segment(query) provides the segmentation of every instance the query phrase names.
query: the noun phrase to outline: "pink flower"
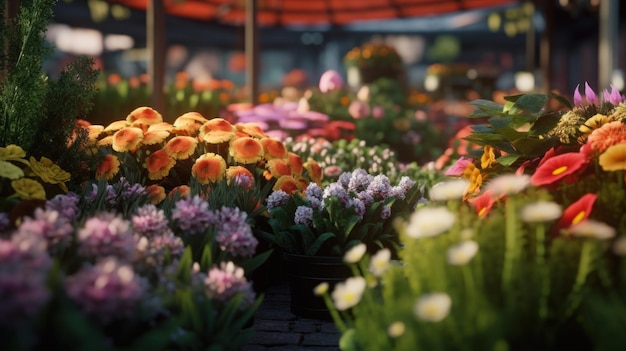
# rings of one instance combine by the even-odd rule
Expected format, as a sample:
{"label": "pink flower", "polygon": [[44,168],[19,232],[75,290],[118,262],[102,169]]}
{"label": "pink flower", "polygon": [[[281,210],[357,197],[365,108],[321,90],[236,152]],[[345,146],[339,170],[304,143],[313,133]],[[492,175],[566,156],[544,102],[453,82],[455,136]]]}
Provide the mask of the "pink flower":
{"label": "pink flower", "polygon": [[581,95],[579,91],[580,84],[578,84],[575,89],[574,94],[574,104],[577,106],[582,106],[583,104],[583,100]]}
{"label": "pink flower", "polygon": [[372,114],[373,118],[378,119],[380,119],[384,117],[384,108],[381,106],[375,106],[372,110]]}
{"label": "pink flower", "polygon": [[589,85],[586,81],[585,83],[585,97],[589,103],[595,105],[599,104],[599,101],[597,96],[595,92]]}
{"label": "pink flower", "polygon": [[370,109],[369,105],[365,102],[358,100],[356,100],[351,102],[348,109],[350,115],[355,119],[362,119],[366,117],[370,114]]}
{"label": "pink flower", "polygon": [[468,165],[472,163],[474,161],[470,158],[466,158],[462,155],[457,162],[444,173],[447,176],[461,176],[464,172]]}
{"label": "pink flower", "polygon": [[319,88],[322,93],[325,93],[342,88],[344,84],[343,78],[341,76],[337,71],[333,70],[328,70],[323,73],[320,79],[319,84]]}

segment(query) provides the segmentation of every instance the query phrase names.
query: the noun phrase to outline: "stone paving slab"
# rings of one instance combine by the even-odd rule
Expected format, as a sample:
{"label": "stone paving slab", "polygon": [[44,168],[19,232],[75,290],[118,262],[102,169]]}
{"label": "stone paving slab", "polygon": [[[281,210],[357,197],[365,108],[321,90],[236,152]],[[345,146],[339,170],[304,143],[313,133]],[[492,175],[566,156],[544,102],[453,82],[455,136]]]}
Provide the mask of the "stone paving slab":
{"label": "stone paving slab", "polygon": [[255,315],[253,327],[255,331],[253,336],[248,343],[242,347],[240,351],[339,351],[338,344],[341,335],[332,321],[314,319],[297,316],[290,311],[290,303],[289,288],[286,283],[280,283],[274,286],[270,286],[265,294],[264,300]]}

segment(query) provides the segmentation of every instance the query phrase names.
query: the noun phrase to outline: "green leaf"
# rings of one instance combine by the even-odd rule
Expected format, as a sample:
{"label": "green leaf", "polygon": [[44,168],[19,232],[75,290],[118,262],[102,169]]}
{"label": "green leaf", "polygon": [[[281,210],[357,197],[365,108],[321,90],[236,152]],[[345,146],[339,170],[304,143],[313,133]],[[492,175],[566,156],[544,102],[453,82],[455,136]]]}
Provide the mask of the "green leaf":
{"label": "green leaf", "polygon": [[562,96],[554,93],[552,92],[551,91],[548,95],[556,100],[568,109],[570,110],[573,109],[573,105],[571,104],[569,100]]}
{"label": "green leaf", "polygon": [[[470,105],[474,105],[475,106],[481,110],[488,113],[498,114],[502,112],[503,110],[503,105],[498,104],[492,101],[484,99],[479,99],[469,102]],[[473,114],[469,116],[476,115],[474,114]]]}
{"label": "green leaf", "polygon": [[530,135],[543,135],[547,133],[553,129],[557,125],[561,118],[561,114],[557,112],[552,112],[547,114],[541,115],[534,123],[529,132]]}
{"label": "green leaf", "polygon": [[516,161],[519,159],[520,155],[517,155],[510,154],[496,158],[497,162],[506,167],[510,166]]}
{"label": "green leaf", "polygon": [[323,244],[328,240],[336,236],[335,235],[335,234],[331,232],[327,232],[318,236],[314,242],[310,246],[306,248],[306,255],[310,255],[312,256],[316,254],[320,249]]}
{"label": "green leaf", "polygon": [[517,98],[515,102],[515,106],[521,109],[530,111],[531,112],[537,112],[541,111],[547,102],[549,98],[546,94],[523,94]]}
{"label": "green leaf", "polygon": [[248,273],[253,271],[263,264],[270,256],[272,254],[273,250],[273,249],[267,251],[257,255],[241,263],[240,265],[244,270],[244,271]]}

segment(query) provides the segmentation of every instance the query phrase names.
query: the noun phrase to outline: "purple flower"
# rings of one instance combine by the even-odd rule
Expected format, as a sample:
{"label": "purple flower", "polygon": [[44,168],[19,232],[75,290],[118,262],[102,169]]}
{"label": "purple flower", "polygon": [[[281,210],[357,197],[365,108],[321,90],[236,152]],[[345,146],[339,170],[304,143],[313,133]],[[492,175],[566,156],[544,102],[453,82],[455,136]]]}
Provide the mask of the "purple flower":
{"label": "purple flower", "polygon": [[134,237],[130,222],[126,220],[120,215],[107,212],[102,212],[93,217],[86,220],[83,226],[78,232],[78,253],[83,256],[116,256],[122,258],[129,258],[135,253],[137,240]]}
{"label": "purple flower", "polygon": [[342,186],[347,189],[349,185],[350,181],[352,177],[352,172],[345,172],[340,175],[339,176],[337,182]]}
{"label": "purple flower", "polygon": [[67,248],[72,244],[74,229],[68,218],[59,214],[56,210],[44,210],[38,207],[33,214],[34,218],[28,217],[24,217],[23,221],[17,229],[17,232],[38,235],[47,240],[50,249],[54,250]]}
{"label": "purple flower", "polygon": [[17,233],[9,240],[0,240],[0,325],[14,325],[19,320],[35,316],[48,301],[50,293],[47,287],[47,274],[52,264],[52,260],[47,252],[45,240],[41,236],[25,233]]}
{"label": "purple flower", "polygon": [[214,214],[209,209],[208,202],[204,200],[197,195],[195,196],[177,201],[173,210],[171,218],[178,229],[186,234],[192,235],[204,233],[214,221]]}
{"label": "purple flower", "polygon": [[311,199],[323,200],[323,189],[317,184],[313,182],[310,183],[309,183],[306,189],[306,196],[307,200],[311,201]]}
{"label": "purple flower", "polygon": [[270,210],[274,209],[274,208],[282,206],[288,203],[290,196],[289,194],[282,190],[277,190],[275,191],[274,191],[268,196],[267,201],[267,209]]}
{"label": "purple flower", "polygon": [[376,201],[385,199],[389,197],[391,193],[391,186],[389,178],[383,174],[379,174],[374,177],[369,184],[366,190]]}
{"label": "purple flower", "polygon": [[587,82],[585,82],[585,97],[589,103],[595,105],[599,104],[599,101],[597,96],[593,89],[591,88]]}
{"label": "purple flower", "polygon": [[82,309],[86,314],[93,315],[106,323],[121,318],[130,317],[136,310],[138,305],[144,300],[144,296],[147,289],[147,282],[141,277],[136,274],[131,266],[121,262],[112,256],[99,261],[95,266],[85,266],[72,276],[67,277],[65,284],[67,293]]}
{"label": "purple flower", "polygon": [[313,208],[305,206],[298,206],[295,212],[294,219],[294,223],[299,224],[307,225],[307,226],[312,224],[313,222]]}
{"label": "purple flower", "polygon": [[391,207],[387,205],[386,205],[382,208],[381,215],[381,219],[384,220],[389,219],[391,216],[392,210],[391,212]]}
{"label": "purple flower", "polygon": [[9,214],[5,212],[0,212],[0,235],[4,234],[6,231],[7,233],[11,226],[11,224]]}
{"label": "purple flower", "polygon": [[617,89],[611,84],[610,86],[611,88],[610,94],[606,88],[603,92],[604,101],[610,103],[615,106],[619,105],[620,103],[624,101],[624,97],[621,95],[619,90]]}
{"label": "purple flower", "polygon": [[368,173],[363,169],[360,168],[353,171],[349,182],[347,187],[350,192],[358,193],[367,189],[370,183],[374,177]]}
{"label": "purple flower", "polygon": [[362,220],[366,211],[366,207],[364,203],[358,198],[351,198],[346,205],[346,208],[352,208],[356,214],[360,216]]}
{"label": "purple flower", "polygon": [[253,255],[259,242],[254,236],[251,228],[247,220],[247,213],[237,208],[222,207],[220,210],[216,211],[215,219],[216,235],[215,239],[222,251],[226,252],[235,257],[244,257]]}
{"label": "purple flower", "polygon": [[134,213],[131,218],[132,223],[136,233],[142,236],[151,237],[169,232],[168,221],[163,210],[159,209],[154,204],[147,204],[137,208],[135,215]]}
{"label": "purple flower", "polygon": [[185,248],[184,241],[169,230],[168,232],[154,235],[149,239],[144,236],[139,239],[137,245],[136,257],[133,258],[133,262],[146,264],[148,266],[152,269],[161,265],[164,263],[167,255],[171,258],[177,259],[183,255]]}
{"label": "purple flower", "polygon": [[583,99],[581,95],[579,90],[580,84],[578,84],[575,89],[574,94],[574,98],[573,96],[575,106],[582,106],[583,104]]}
{"label": "purple flower", "polygon": [[337,197],[343,205],[344,204],[349,200],[349,194],[347,190],[338,183],[334,182],[325,187],[323,196],[325,200],[326,199],[334,197]]}
{"label": "purple flower", "polygon": [[60,194],[53,197],[53,198],[46,202],[46,210],[56,210],[62,216],[66,218],[71,221],[76,220],[80,214],[80,210],[78,206],[79,196],[74,193],[70,192],[66,194]]}
{"label": "purple flower", "polygon": [[338,72],[334,70],[327,70],[321,75],[319,83],[319,88],[322,93],[326,93],[335,90],[343,88],[344,82],[342,76]]}
{"label": "purple flower", "polygon": [[251,283],[247,281],[244,275],[244,270],[240,267],[235,266],[234,262],[222,262],[219,267],[214,267],[210,269],[205,280],[205,290],[208,297],[222,302],[226,302],[238,294],[243,294],[243,301],[239,308],[244,309],[253,304],[255,296]]}
{"label": "purple flower", "polygon": [[366,205],[364,206],[369,207],[375,201],[374,197],[372,193],[368,191],[363,191],[359,193],[358,192],[357,197]]}

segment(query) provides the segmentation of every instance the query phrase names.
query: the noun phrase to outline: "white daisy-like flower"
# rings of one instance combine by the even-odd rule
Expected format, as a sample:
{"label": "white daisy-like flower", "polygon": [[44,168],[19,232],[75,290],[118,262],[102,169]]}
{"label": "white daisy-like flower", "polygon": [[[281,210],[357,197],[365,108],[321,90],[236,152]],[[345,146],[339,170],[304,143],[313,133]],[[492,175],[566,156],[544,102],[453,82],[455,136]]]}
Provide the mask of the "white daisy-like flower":
{"label": "white daisy-like flower", "polygon": [[397,338],[405,333],[406,327],[404,323],[400,321],[396,321],[389,325],[387,332],[388,335],[393,338]]}
{"label": "white daisy-like flower", "polygon": [[485,187],[485,191],[490,191],[496,196],[501,196],[519,193],[520,192],[530,185],[530,176],[525,174],[519,175],[511,173],[512,174],[506,174],[500,175],[488,182]]}
{"label": "white daisy-like flower", "polygon": [[365,253],[367,249],[366,245],[363,243],[361,243],[354,246],[348,250],[345,254],[343,258],[343,261],[347,263],[356,263],[360,261]]}
{"label": "white daisy-like flower", "polygon": [[456,216],[445,207],[422,207],[412,214],[406,227],[406,232],[408,236],[415,238],[432,237],[440,234],[452,227],[456,220]]}
{"label": "white daisy-like flower", "polygon": [[338,283],[332,293],[331,297],[337,310],[346,310],[358,304],[366,287],[366,281],[362,276],[348,278],[346,281]]}
{"label": "white daisy-like flower", "polygon": [[567,230],[571,235],[581,237],[595,238],[600,240],[604,240],[612,238],[616,235],[616,229],[602,222],[597,221],[592,219],[588,219],[571,226]]}
{"label": "white daisy-like flower", "polygon": [[560,218],[562,213],[562,209],[560,205],[554,202],[550,201],[537,201],[539,202],[530,203],[526,205],[521,209],[520,213],[520,217],[522,221],[530,223],[535,223],[546,222],[554,220]]}
{"label": "white daisy-like flower", "polygon": [[389,267],[390,263],[391,251],[387,247],[376,252],[371,258],[369,266],[369,270],[377,277],[380,277]]}
{"label": "white daisy-like flower", "polygon": [[467,240],[452,246],[447,250],[447,260],[449,264],[454,265],[464,265],[468,263],[476,254],[478,252],[479,246],[477,242],[472,240]]}
{"label": "white daisy-like flower", "polygon": [[420,319],[429,322],[438,322],[444,319],[449,313],[451,306],[451,299],[449,295],[444,293],[433,293],[431,294],[425,294],[419,298],[415,305],[414,310],[415,315]]}
{"label": "white daisy-like flower", "polygon": [[451,200],[462,199],[470,184],[469,180],[462,178],[457,179],[449,180],[435,184],[429,191],[429,196],[432,201],[444,201]]}
{"label": "white daisy-like flower", "polygon": [[329,289],[329,285],[327,282],[323,282],[319,284],[314,288],[314,294],[318,296],[319,296],[323,295],[327,293]]}

